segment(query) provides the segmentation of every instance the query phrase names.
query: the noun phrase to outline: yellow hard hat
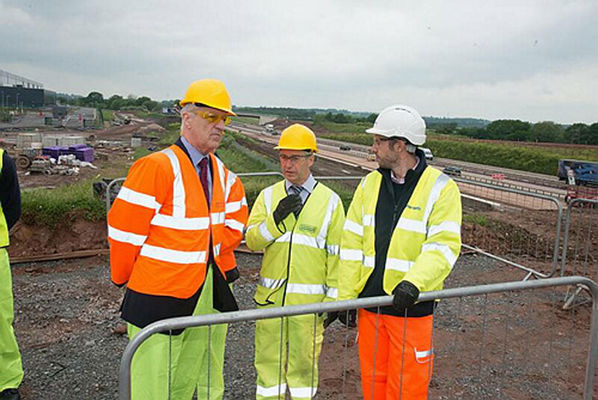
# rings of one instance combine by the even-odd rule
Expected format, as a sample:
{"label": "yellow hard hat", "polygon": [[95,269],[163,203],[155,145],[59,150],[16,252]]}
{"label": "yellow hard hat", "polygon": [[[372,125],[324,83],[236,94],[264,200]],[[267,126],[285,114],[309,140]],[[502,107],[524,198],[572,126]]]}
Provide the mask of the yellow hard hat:
{"label": "yellow hard hat", "polygon": [[194,82],[190,84],[183,99],[179,102],[181,107],[189,103],[199,103],[212,108],[223,111],[230,115],[236,115],[232,110],[232,106],[230,97],[222,81],[214,79],[202,79]]}
{"label": "yellow hard hat", "polygon": [[293,124],[282,131],[278,145],[274,148],[278,150],[284,149],[287,150],[310,150],[317,154],[317,144],[315,135],[312,130],[301,124]]}

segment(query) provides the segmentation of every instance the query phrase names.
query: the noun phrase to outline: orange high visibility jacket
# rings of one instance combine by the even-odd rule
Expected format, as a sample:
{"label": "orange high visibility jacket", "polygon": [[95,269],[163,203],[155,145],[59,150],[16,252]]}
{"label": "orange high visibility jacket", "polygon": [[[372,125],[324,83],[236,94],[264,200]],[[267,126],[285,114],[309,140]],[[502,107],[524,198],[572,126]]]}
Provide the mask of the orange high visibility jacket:
{"label": "orange high visibility jacket", "polygon": [[128,288],[140,293],[186,299],[195,294],[205,279],[211,234],[214,262],[224,277],[237,267],[233,251],[241,242],[248,212],[244,189],[238,177],[226,168],[218,158],[209,153],[212,169],[212,201],[209,209],[198,175],[188,156],[175,144],[162,151],[154,153],[140,159],[132,166],[123,185],[108,214],[108,236],[110,247],[111,276],[114,283],[120,285],[127,283]]}

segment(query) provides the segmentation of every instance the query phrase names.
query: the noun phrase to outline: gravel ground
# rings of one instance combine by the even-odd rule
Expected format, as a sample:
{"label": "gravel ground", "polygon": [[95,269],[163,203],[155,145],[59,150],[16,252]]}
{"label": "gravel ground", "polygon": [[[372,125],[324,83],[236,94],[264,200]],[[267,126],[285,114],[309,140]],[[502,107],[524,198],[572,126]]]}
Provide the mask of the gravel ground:
{"label": "gravel ground", "polygon": [[[437,311],[434,340],[436,351],[435,371],[431,387],[430,399],[577,399],[581,398],[589,324],[588,308],[580,307],[568,312],[560,311],[561,292],[545,290],[535,295],[525,292],[442,301]],[[109,283],[108,263],[106,257],[95,257],[90,259],[18,265],[14,269],[14,287],[16,302],[16,330],[23,355],[25,374],[22,390],[24,399],[116,399],[118,391],[118,365],[128,339],[114,330],[120,323],[118,312],[122,291]],[[321,374],[317,399],[361,399],[354,331],[334,324],[326,332],[320,364]],[[255,372],[253,366],[254,340],[252,323],[240,323],[229,326],[225,367],[226,399],[252,399],[255,389]],[[468,255],[461,257],[445,286],[452,287],[522,279],[525,273],[498,264],[483,257]],[[254,308],[252,298],[261,256],[238,254],[238,262],[242,269],[242,276],[234,290],[242,309]]]}

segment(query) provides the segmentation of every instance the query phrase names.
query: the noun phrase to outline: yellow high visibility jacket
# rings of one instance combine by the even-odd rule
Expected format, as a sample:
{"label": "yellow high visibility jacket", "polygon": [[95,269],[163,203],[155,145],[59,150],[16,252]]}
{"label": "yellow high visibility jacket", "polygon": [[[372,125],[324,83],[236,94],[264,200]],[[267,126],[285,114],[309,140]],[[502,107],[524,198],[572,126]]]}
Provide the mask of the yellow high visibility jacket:
{"label": "yellow high visibility jacket", "polygon": [[[462,216],[460,193],[455,182],[435,168],[426,167],[393,231],[388,250],[383,279],[383,289],[389,296],[400,281],[406,280],[414,284],[422,292],[442,289],[444,279],[448,276],[460,253],[461,241],[460,233]],[[339,301],[358,297],[375,267],[375,214],[382,177],[380,172],[374,171],[363,178],[356,190],[345,221],[340,254],[341,264],[339,271]]]}
{"label": "yellow high visibility jacket", "polygon": [[283,305],[302,304],[336,300],[338,294],[337,285],[337,272],[339,260],[339,251],[344,219],[344,208],[338,195],[321,183],[317,183],[314,189],[307,199],[297,219],[292,213],[277,226],[274,221],[273,213],[280,201],[287,196],[284,180],[263,190],[258,196],[250,214],[246,236],[247,246],[253,250],[265,250],[260,275],[254,300],[260,305],[273,304],[271,300],[274,294],[281,290],[285,291]]}
{"label": "yellow high visibility jacket", "polygon": [[[0,248],[5,247],[9,245],[9,235],[7,222],[0,204]],[[0,148],[0,171],[2,171],[3,163],[3,157],[4,149]]]}

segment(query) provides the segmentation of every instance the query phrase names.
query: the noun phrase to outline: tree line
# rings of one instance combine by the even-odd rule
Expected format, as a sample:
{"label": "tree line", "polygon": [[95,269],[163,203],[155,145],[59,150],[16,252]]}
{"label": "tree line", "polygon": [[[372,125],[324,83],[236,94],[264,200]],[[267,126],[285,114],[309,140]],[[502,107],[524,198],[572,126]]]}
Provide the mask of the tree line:
{"label": "tree line", "polygon": [[101,92],[93,91],[86,96],[73,96],[61,94],[57,95],[57,100],[63,104],[67,104],[77,106],[90,107],[113,110],[141,109],[148,111],[160,111],[163,106],[170,107],[179,101],[174,100],[170,100],[158,102],[146,96],[136,97],[131,95],[126,97],[121,96],[116,94],[106,99]]}
{"label": "tree line", "polygon": [[598,145],[598,123],[589,124],[577,123],[571,125],[565,126],[549,121],[545,121],[536,123],[532,123],[519,120],[508,120],[504,119],[494,121],[484,127],[460,127],[453,123],[430,126],[438,133],[453,135],[459,135],[479,139],[506,140],[528,142],[543,142]]}

